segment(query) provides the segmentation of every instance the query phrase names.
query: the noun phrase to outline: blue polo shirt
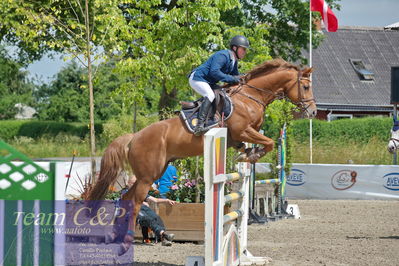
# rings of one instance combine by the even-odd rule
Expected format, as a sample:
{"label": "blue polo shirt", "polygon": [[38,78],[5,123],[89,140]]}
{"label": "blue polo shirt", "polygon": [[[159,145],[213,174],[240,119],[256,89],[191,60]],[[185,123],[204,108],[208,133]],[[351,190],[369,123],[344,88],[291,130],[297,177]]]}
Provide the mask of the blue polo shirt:
{"label": "blue polo shirt", "polygon": [[160,194],[165,194],[169,191],[171,186],[177,181],[177,172],[176,168],[172,165],[168,165],[167,169],[166,170],[162,176],[157,180],[154,182],[158,187]]}

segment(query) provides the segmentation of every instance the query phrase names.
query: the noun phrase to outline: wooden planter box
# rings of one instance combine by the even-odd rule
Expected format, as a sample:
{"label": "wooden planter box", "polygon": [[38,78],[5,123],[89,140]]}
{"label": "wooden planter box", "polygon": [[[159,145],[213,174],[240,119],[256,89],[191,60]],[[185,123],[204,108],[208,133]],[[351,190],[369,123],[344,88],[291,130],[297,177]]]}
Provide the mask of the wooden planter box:
{"label": "wooden planter box", "polygon": [[[153,205],[151,207],[161,218],[163,220],[167,232],[175,234],[174,241],[183,241],[202,242],[204,241],[205,221],[205,203],[179,203],[173,206],[163,204]],[[136,236],[140,238],[141,236],[141,230],[136,228]],[[230,207],[225,206],[224,210],[224,214],[225,214],[231,211]]]}
{"label": "wooden planter box", "polygon": [[175,234],[175,241],[192,241],[199,242],[204,241],[205,217],[205,203],[180,203],[173,206],[162,204],[157,206],[156,211],[163,221],[165,225],[167,232]]}
{"label": "wooden planter box", "polygon": [[[204,213],[205,203],[179,203],[173,206],[162,204],[151,204],[151,208],[159,215],[164,223],[167,232],[175,234],[174,241],[185,241],[202,242],[204,241],[205,217],[205,211]],[[135,237],[140,239],[142,238],[141,229],[137,225],[135,232]]]}
{"label": "wooden planter box", "polygon": [[[174,241],[187,241],[200,242],[204,241],[205,217],[205,203],[179,203],[173,206],[162,204],[151,204],[151,208],[160,216],[164,223],[167,232],[175,234]],[[105,228],[102,226],[90,226],[91,232],[86,236],[93,238],[94,242],[97,242],[104,238],[104,233],[112,231],[112,225]],[[83,207],[83,204],[79,202],[71,202],[69,207],[71,211],[77,208]],[[115,204],[111,201],[105,201],[102,206],[108,206],[108,209],[112,210],[115,208]],[[137,225],[135,232],[135,238],[142,239],[141,229]],[[67,215],[67,223],[72,223],[72,215]],[[72,237],[79,236],[72,233],[68,233],[67,236]],[[227,213],[229,209],[225,209],[225,213]],[[107,218],[107,222],[109,222]]]}

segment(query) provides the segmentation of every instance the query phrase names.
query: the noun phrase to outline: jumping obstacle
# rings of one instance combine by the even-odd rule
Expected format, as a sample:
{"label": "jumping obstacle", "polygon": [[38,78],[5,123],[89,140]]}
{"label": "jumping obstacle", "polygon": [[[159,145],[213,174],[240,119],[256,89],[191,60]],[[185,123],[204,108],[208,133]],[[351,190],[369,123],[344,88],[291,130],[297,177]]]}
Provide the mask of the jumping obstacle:
{"label": "jumping obstacle", "polygon": [[[278,178],[272,179],[260,180],[256,180],[254,184],[261,185],[269,185],[278,186],[277,193],[276,195],[272,189],[266,189],[265,195],[261,196],[257,192],[256,204],[256,208],[259,213],[264,213],[267,217],[268,220],[274,220],[284,218],[293,218],[293,215],[288,215],[283,209],[283,205],[286,204],[285,190],[286,184],[286,173],[285,169],[286,165],[286,141],[287,137],[286,130],[286,125],[285,123],[280,132],[280,136],[278,140],[278,162],[276,167],[278,171]],[[261,201],[263,201],[263,210],[260,210]]]}
{"label": "jumping obstacle", "polygon": [[[205,135],[204,159],[205,199],[205,266],[222,265],[248,265],[267,262],[267,258],[261,257],[254,257],[247,249],[247,237],[249,205],[249,186],[250,168],[248,163],[240,163],[238,173],[225,174],[226,165],[227,139],[227,128],[216,128],[210,130]],[[225,188],[226,182],[233,182],[239,180],[241,189],[235,192],[225,195]],[[238,201],[238,209],[224,215],[224,206],[228,203],[233,201]]]}

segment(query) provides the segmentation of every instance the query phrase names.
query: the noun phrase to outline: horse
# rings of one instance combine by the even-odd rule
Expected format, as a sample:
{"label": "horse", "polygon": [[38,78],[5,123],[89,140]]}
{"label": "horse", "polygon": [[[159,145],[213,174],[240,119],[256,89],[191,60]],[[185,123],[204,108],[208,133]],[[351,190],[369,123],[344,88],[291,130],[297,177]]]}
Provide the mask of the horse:
{"label": "horse", "polygon": [[[154,123],[134,134],[128,134],[117,138],[107,147],[102,158],[99,177],[93,188],[89,193],[88,200],[98,200],[103,198],[110,186],[125,167],[129,165],[137,179],[135,183],[121,199],[134,203],[129,225],[129,229],[120,248],[120,255],[127,251],[132,243],[135,225],[135,220],[142,204],[153,182],[161,177],[169,162],[179,159],[203,154],[204,136],[195,136],[188,131],[179,117],[175,117]],[[226,91],[231,98],[234,106],[234,112],[224,124],[228,129],[228,146],[236,148],[243,152],[239,159],[246,161],[255,162],[274,148],[274,141],[258,132],[263,122],[265,110],[268,104],[277,99],[287,98],[302,109],[308,118],[315,117],[317,110],[310,79],[312,68],[302,68],[280,59],[273,59],[254,68],[244,77],[240,83],[227,88]],[[252,150],[243,150],[244,142],[262,145]],[[112,240],[117,236],[113,235]]]}
{"label": "horse", "polygon": [[388,143],[388,144],[387,148],[390,153],[395,153],[397,150],[399,146],[399,122],[395,116],[393,118],[393,125],[391,131],[391,137]]}

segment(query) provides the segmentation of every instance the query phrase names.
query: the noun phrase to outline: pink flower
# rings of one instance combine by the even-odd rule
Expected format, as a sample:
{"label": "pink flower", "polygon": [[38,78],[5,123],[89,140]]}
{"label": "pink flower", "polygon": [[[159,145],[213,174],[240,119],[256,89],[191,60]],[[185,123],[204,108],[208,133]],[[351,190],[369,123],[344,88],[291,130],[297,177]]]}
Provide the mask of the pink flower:
{"label": "pink flower", "polygon": [[191,187],[190,188],[192,187],[192,183],[189,181],[185,183],[186,188],[187,187]]}
{"label": "pink flower", "polygon": [[176,185],[174,185],[172,186],[171,187],[172,190],[177,190],[178,188],[178,186]]}

